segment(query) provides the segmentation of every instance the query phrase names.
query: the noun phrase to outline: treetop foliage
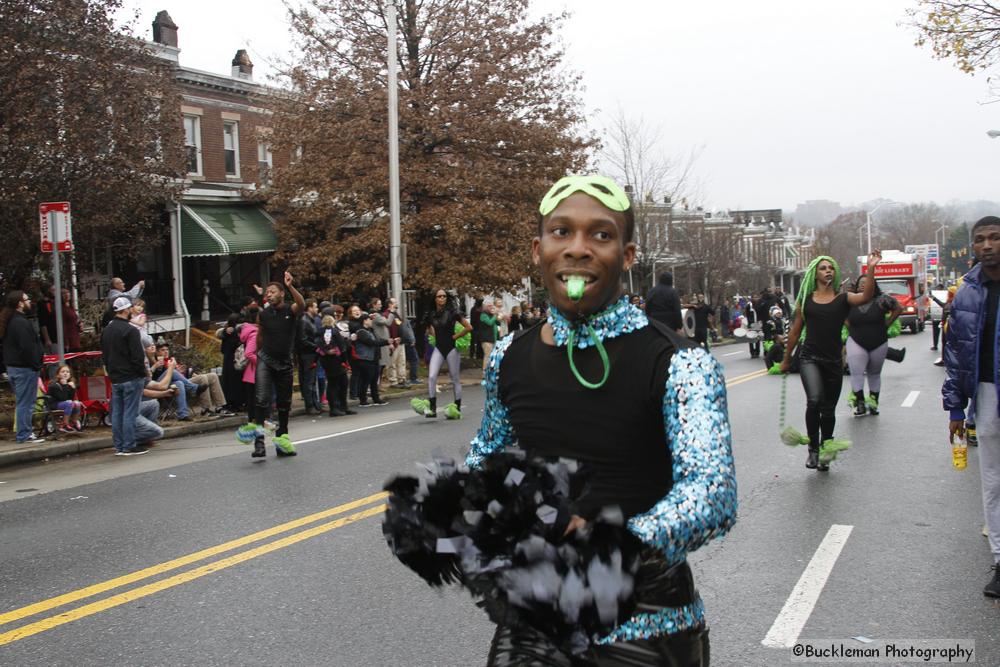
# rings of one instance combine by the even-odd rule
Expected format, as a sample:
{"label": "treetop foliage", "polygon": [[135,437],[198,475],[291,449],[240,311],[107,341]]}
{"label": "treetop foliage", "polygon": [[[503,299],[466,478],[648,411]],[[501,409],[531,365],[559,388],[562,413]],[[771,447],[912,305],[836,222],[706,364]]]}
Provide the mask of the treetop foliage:
{"label": "treetop foliage", "polygon": [[[551,183],[569,171],[582,170],[594,139],[584,135],[578,76],[565,70],[553,33],[563,16],[528,19],[528,0],[397,0],[400,179],[403,241],[407,244],[406,288],[431,289],[440,286],[462,289],[512,287],[530,272],[530,240],[535,232],[537,202]],[[280,256],[298,272],[327,282],[342,293],[381,284],[388,271],[388,150],[386,45],[387,23],[382,0],[311,0],[290,13],[304,56],[287,74],[293,92],[284,100],[274,138],[276,145],[303,151],[301,159],[276,174],[269,205],[282,216]]]}
{"label": "treetop foliage", "polygon": [[909,24],[919,30],[916,44],[920,46],[929,45],[935,57],[941,59],[953,59],[959,69],[970,74],[997,64],[1000,53],[1000,5],[984,0],[961,2],[941,0],[918,0],[916,8],[908,10]]}
{"label": "treetop foliage", "polygon": [[142,43],[114,24],[113,18],[122,7],[122,0],[0,0],[0,179],[0,210],[4,211],[5,252],[0,255],[0,280],[8,286],[20,286],[38,257],[38,204],[45,201],[71,201],[75,244],[82,249],[108,248],[120,256],[131,256],[164,238],[159,216],[163,205],[179,191],[175,178],[182,174],[181,127],[171,73],[147,53]]}

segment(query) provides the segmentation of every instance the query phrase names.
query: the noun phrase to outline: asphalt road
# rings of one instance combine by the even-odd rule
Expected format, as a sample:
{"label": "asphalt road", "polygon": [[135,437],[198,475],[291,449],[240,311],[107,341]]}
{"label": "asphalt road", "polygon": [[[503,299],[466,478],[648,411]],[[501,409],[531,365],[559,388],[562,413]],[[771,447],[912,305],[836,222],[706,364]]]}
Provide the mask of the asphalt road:
{"label": "asphalt road", "polygon": [[[0,665],[483,665],[493,627],[465,593],[431,590],[390,556],[380,533],[381,483],[437,452],[461,457],[481,415],[482,391],[466,389],[466,418],[459,422],[420,419],[402,402],[363,411],[352,419],[301,418],[292,421],[292,433],[301,453],[297,458],[253,460],[228,432],[163,443],[147,456],[124,460],[101,451],[69,460],[0,471]],[[905,364],[886,364],[881,416],[852,419],[842,403],[837,433],[855,444],[826,474],[804,469],[805,450],[788,448],[778,441],[780,378],[754,375],[764,364],[748,358],[745,345],[720,348],[716,353],[726,366],[740,501],[739,523],[729,536],[692,554],[691,561],[708,610],[714,665],[791,665],[791,642],[863,644],[853,636],[882,640],[975,640],[978,664],[1000,664],[1000,605],[981,596],[992,563],[983,536],[976,451],[971,449],[967,471],[952,471],[940,396],[941,370],[931,365],[930,333],[895,340],[910,348]],[[787,379],[788,423],[802,428],[804,403],[797,375]]]}

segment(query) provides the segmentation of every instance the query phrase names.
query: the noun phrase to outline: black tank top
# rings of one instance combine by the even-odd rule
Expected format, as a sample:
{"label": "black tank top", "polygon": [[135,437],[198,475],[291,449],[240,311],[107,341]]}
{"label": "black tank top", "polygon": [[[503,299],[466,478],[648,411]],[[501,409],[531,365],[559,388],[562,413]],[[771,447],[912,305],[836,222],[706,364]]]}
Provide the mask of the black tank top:
{"label": "black tank top", "polygon": [[885,323],[885,315],[888,309],[885,301],[886,295],[882,295],[861,306],[851,307],[848,317],[850,336],[856,343],[866,350],[872,351],[888,341],[888,332]]}
{"label": "black tank top", "polygon": [[449,309],[438,310],[436,309],[428,313],[426,323],[434,328],[435,346],[445,357],[451,350],[455,348],[454,331],[456,323],[461,319],[461,315],[456,311]]}
{"label": "black tank top", "polygon": [[839,293],[830,303],[824,304],[816,303],[810,294],[805,300],[803,311],[804,324],[807,328],[805,342],[802,347],[802,355],[804,359],[840,362],[842,347],[842,326],[850,310],[847,293]]}
{"label": "black tank top", "polygon": [[[604,506],[618,505],[626,517],[647,511],[668,493],[673,484],[672,457],[666,440],[662,404],[670,359],[676,344],[651,326],[603,342],[611,364],[610,376],[602,388],[592,391],[581,386],[570,371],[566,348],[547,345],[540,338],[541,325],[528,331],[515,340],[505,353],[499,373],[499,396],[506,408],[520,447],[530,455],[548,458],[569,457],[590,465],[589,489],[577,501],[577,513],[584,518],[594,518]],[[599,380],[604,371],[596,348],[574,349],[574,363],[584,378],[592,382]]]}

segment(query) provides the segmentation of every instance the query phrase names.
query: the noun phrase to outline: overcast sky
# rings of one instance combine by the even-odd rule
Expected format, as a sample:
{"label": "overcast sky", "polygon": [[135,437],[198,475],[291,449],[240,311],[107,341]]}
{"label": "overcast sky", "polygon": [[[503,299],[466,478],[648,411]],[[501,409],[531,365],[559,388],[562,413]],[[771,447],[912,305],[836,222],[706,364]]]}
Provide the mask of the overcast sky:
{"label": "overcast sky", "polygon": [[[588,113],[600,128],[602,115],[619,107],[662,128],[667,153],[678,154],[703,146],[696,170],[704,182],[704,201],[717,208],[793,208],[808,199],[831,199],[845,205],[883,197],[905,201],[1000,200],[1000,141],[985,136],[988,129],[1000,129],[1000,103],[988,105],[986,74],[969,77],[948,62],[932,60],[929,49],[915,47],[913,30],[899,25],[913,0],[846,0],[820,3],[797,0],[719,0],[703,3],[651,0],[535,0],[538,13],[569,8],[573,14],[560,33],[568,49],[568,65],[583,75]],[[140,11],[139,33],[149,39],[154,13],[165,8],[178,26],[182,65],[225,74],[237,48],[247,48],[255,64],[255,79],[270,72],[269,61],[287,54],[291,44],[281,0],[126,0],[126,6]]]}

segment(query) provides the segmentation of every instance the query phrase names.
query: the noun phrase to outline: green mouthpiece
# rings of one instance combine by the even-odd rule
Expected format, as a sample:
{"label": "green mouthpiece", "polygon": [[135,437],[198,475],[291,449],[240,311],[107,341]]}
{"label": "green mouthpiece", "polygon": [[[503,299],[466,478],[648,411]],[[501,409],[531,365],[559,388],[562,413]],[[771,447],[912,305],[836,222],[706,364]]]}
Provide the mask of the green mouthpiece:
{"label": "green mouthpiece", "polygon": [[567,281],[567,292],[570,299],[574,301],[580,300],[583,296],[586,284],[584,278],[577,276],[572,276]]}

